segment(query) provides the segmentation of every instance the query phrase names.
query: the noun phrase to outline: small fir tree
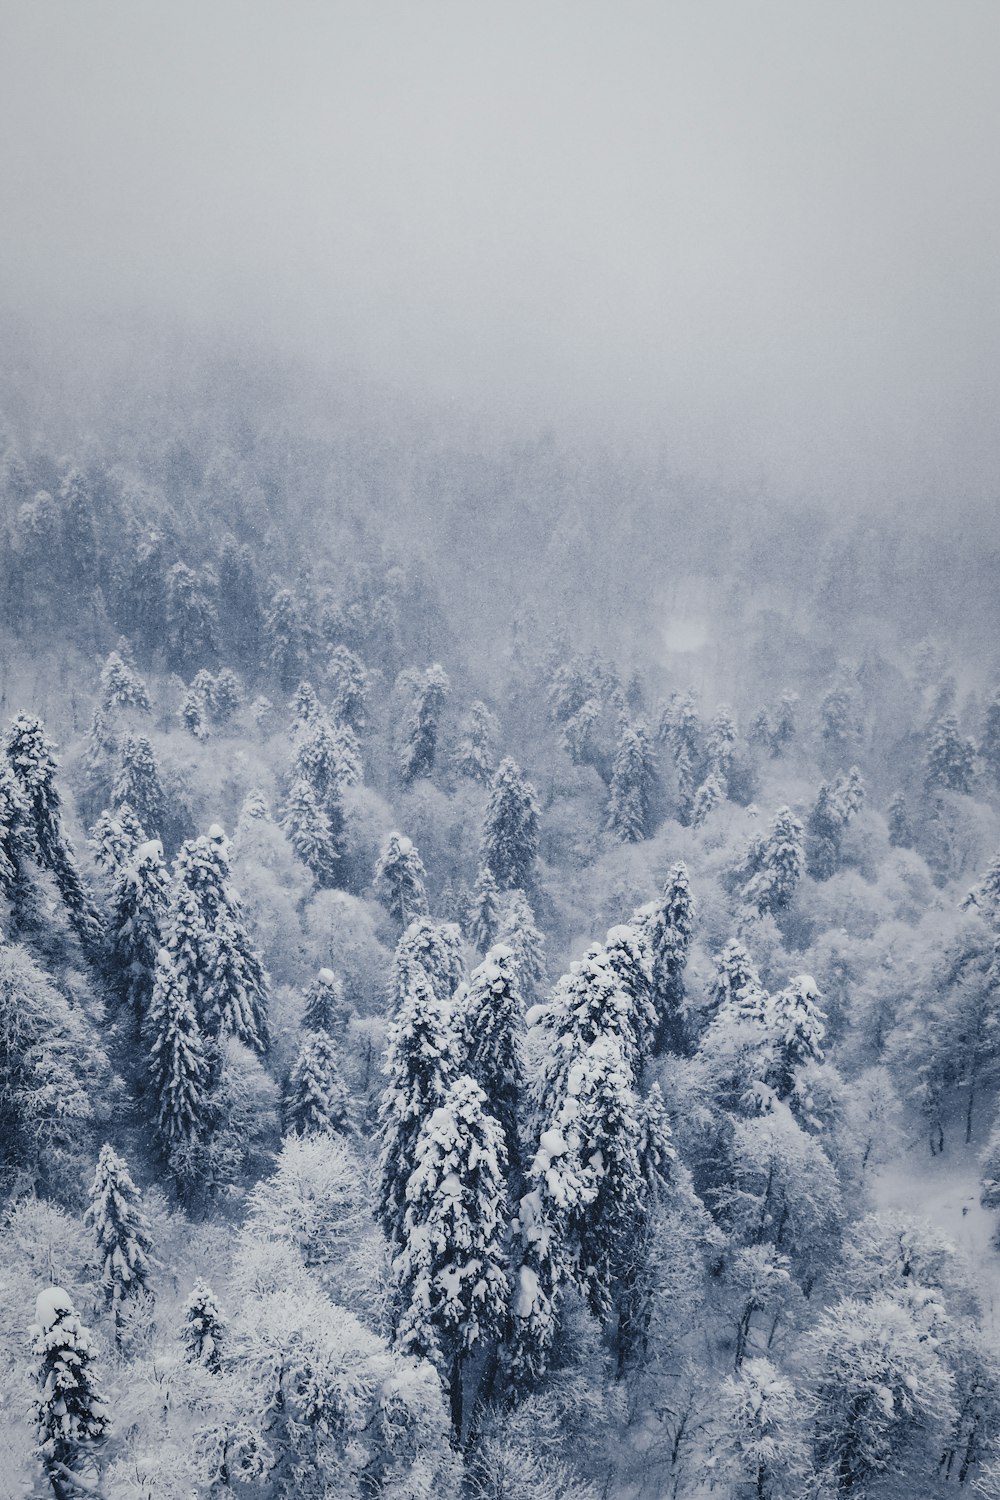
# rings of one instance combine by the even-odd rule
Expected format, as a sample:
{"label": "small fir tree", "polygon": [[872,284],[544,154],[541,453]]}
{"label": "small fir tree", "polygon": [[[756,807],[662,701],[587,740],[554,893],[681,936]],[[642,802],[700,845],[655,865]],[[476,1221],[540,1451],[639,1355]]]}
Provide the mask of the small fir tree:
{"label": "small fir tree", "polygon": [[99,1154],[86,1217],[94,1232],[98,1257],[100,1281],[106,1302],[112,1313],[116,1343],[120,1343],[126,1304],[149,1293],[150,1259],[151,1244],[148,1224],[142,1209],[141,1196],[128,1171],[126,1162],[106,1143]]}
{"label": "small fir tree", "polygon": [[545,939],[535,924],[534,915],[528,898],[522,890],[515,888],[503,894],[497,942],[511,949],[520,988],[526,1004],[533,999],[544,982],[546,974],[545,951]]}
{"label": "small fir tree", "polygon": [[67,1481],[75,1490],[74,1475],[87,1485],[86,1473],[109,1429],[109,1418],[95,1370],[96,1352],[89,1330],[80,1322],[69,1295],[60,1287],[48,1287],[37,1296],[32,1350],[38,1361],[36,1378],[39,1394],[33,1406],[38,1444],[35,1449],[54,1494],[59,1497],[67,1494]]}
{"label": "small fir tree", "polygon": [[417,850],[410,839],[396,832],[391,832],[375,866],[373,885],[376,895],[389,913],[404,929],[416,918],[429,914],[425,885],[426,872]]}
{"label": "small fir tree", "polygon": [[926,759],[925,785],[929,791],[944,790],[967,794],[971,791],[975,767],[975,747],[972,740],[961,735],[954,714],[946,714],[935,723],[930,733]]}
{"label": "small fir tree", "polygon": [[308,1031],[327,1033],[334,1037],[343,1036],[347,1027],[349,1016],[349,1009],[345,1001],[343,982],[330,968],[321,968],[304,993],[303,1027]]}
{"label": "small fir tree", "polygon": [[320,887],[329,887],[335,884],[340,852],[334,840],[327,814],[319,804],[309,783],[301,778],[292,783],[281,825],[296,855],[313,875]]}
{"label": "small fir tree", "polygon": [[494,876],[487,867],[482,867],[479,872],[469,903],[467,932],[478,952],[483,954],[491,947],[497,936],[500,914],[500,893]]}
{"label": "small fir tree", "polygon": [[457,774],[484,785],[488,785],[496,769],[497,761],[496,748],[499,738],[499,724],[495,716],[483,702],[478,700],[472,703],[460,726],[460,737],[452,758],[452,763]]}
{"label": "small fir tree", "polygon": [[286,1131],[298,1135],[312,1134],[348,1134],[351,1129],[347,1108],[347,1097],[340,1076],[333,1040],[325,1031],[307,1032],[290,1072],[284,1099],[284,1119]]}
{"label": "small fir tree", "polygon": [[889,842],[892,847],[908,849],[913,847],[914,837],[905,797],[901,791],[897,791],[889,803],[886,814],[889,831]]}
{"label": "small fir tree", "polygon": [[213,1374],[221,1373],[226,1344],[227,1326],[215,1295],[204,1281],[198,1279],[185,1303],[182,1339],[185,1357],[189,1363],[200,1365]]}
{"label": "small fir tree", "polygon": [[654,1050],[660,1053],[665,1051],[682,1052],[686,1050],[684,1015],[684,975],[693,935],[695,911],[686,865],[680,861],[671,868],[665,883],[662,899],[653,909],[648,919],[652,968],[653,1002],[659,1016]]}

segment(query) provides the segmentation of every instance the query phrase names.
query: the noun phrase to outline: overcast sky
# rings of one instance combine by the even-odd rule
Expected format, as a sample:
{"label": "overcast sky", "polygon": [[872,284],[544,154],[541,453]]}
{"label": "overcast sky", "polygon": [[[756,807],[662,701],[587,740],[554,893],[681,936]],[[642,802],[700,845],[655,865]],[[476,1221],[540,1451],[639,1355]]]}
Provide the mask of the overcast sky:
{"label": "overcast sky", "polygon": [[950,486],[994,492],[1000,389],[1000,3],[996,0],[745,0],[639,3],[384,0],[0,0],[0,299],[29,317],[74,309],[159,312],[283,339],[400,385],[528,423],[576,421],[665,445],[681,462],[749,481],[862,497]]}

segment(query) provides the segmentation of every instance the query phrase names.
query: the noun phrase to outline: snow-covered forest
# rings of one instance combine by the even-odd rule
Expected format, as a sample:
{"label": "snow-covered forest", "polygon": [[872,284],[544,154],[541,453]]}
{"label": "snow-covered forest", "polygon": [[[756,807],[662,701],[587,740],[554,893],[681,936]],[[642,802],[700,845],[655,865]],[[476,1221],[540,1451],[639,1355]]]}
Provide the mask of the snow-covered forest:
{"label": "snow-covered forest", "polygon": [[5,317],[0,421],[0,1496],[82,1500],[938,1500],[1000,1496],[1000,544],[988,469],[854,496],[745,469],[681,462],[665,441],[466,406],[257,339],[155,317],[71,326],[30,316]]}

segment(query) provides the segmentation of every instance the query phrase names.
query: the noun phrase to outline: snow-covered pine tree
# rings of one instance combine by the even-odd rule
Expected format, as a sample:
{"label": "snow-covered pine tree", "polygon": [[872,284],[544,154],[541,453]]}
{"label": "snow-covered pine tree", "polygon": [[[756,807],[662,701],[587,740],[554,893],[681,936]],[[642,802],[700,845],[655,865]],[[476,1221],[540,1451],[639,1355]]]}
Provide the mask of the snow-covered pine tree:
{"label": "snow-covered pine tree", "polygon": [[309,782],[300,777],[293,782],[289,791],[281,824],[296,855],[313,875],[320,887],[330,887],[336,883],[336,874],[341,852],[334,840],[327,814],[319,804]]}
{"label": "snow-covered pine tree", "polygon": [[375,866],[373,884],[375,894],[395,921],[404,929],[417,917],[427,915],[429,910],[425,886],[426,872],[418,852],[410,839],[396,832],[391,832]]}
{"label": "snow-covered pine tree", "polygon": [[165,1151],[176,1145],[197,1142],[208,1128],[208,1100],[209,1071],[204,1042],[189,993],[166,948],[159,951],[148,1018],[150,1045],[149,1062],[158,1137]]}
{"label": "snow-covered pine tree", "polygon": [[656,1292],[652,1268],[655,1238],[658,1230],[657,1211],[664,1199],[675,1171],[677,1159],[660,1085],[654,1081],[645,1097],[639,1100],[639,1135],[637,1147],[641,1184],[636,1200],[636,1215],[630,1230],[622,1237],[616,1261],[616,1298],[618,1321],[616,1332],[618,1378],[636,1355],[645,1355]]}
{"label": "snow-covered pine tree", "polygon": [[792,1091],[796,1072],[805,1062],[823,1060],[822,1042],[825,1032],[825,1018],[816,981],[810,975],[801,975],[792,979],[785,988],[770,997],[768,1012],[768,1024],[774,1038],[778,1072],[775,1085],[779,1098],[786,1099]]}
{"label": "snow-covered pine tree", "polygon": [[138,846],[131,861],[120,868],[112,891],[108,929],[108,945],[110,977],[122,999],[134,1015],[137,1029],[142,1026],[148,1014],[158,954],[163,940],[162,930],[169,904],[170,886],[159,840],[150,840]]}
{"label": "snow-covered pine tree", "polygon": [[693,695],[689,691],[683,694],[675,692],[661,713],[657,734],[659,739],[668,743],[674,760],[678,791],[678,819],[685,824],[690,821],[695,791],[703,779],[702,773],[704,758],[702,727]]}
{"label": "snow-covered pine tree", "polygon": [[222,1369],[227,1336],[227,1326],[217,1299],[205,1281],[198,1278],[183,1308],[184,1315],[182,1338],[185,1356],[189,1363],[200,1365],[213,1374],[218,1374]]}
{"label": "snow-covered pine tree", "polygon": [[5,745],[7,760],[24,800],[27,825],[32,838],[35,853],[42,867],[51,873],[65,905],[70,922],[88,959],[97,964],[102,956],[104,936],[103,922],[91,894],[79,873],[72,844],[62,825],[60,796],[56,783],[57,762],[54,755],[54,746],[46,738],[41,721],[29,715],[19,713],[10,724]]}
{"label": "snow-covered pine tree", "polygon": [[731,709],[726,705],[721,705],[717,709],[708,727],[705,747],[709,770],[716,776],[723,785],[727,785],[732,767],[737,736],[737,728]]}
{"label": "snow-covered pine tree", "polygon": [[163,837],[167,820],[167,803],[153,750],[149,740],[143,735],[125,734],[121,743],[119,768],[114,781],[112,791],[113,806],[118,807],[126,803],[131,807],[148,837]]}
{"label": "snow-covered pine tree", "polygon": [[118,711],[133,711],[147,715],[151,708],[148,692],[145,684],[132,665],[124,660],[121,651],[110,652],[102,667],[100,675],[100,708],[106,715]]}
{"label": "snow-covered pine tree", "polygon": [[463,1036],[466,1073],[480,1085],[503,1134],[512,1185],[519,1174],[520,1152],[519,1122],[523,1104],[523,1073],[520,1049],[524,1025],[524,1005],[518,982],[516,960],[511,948],[498,944],[492,947],[461,990],[461,1013],[459,1019]]}
{"label": "snow-covered pine tree", "polygon": [[656,1039],[654,1049],[658,1054],[667,1051],[682,1053],[686,1050],[684,1011],[684,975],[693,935],[695,911],[686,865],[679,861],[669,871],[660,902],[653,907],[647,919],[651,948],[653,1000],[658,1016]]}
{"label": "snow-covered pine tree", "polygon": [[392,1266],[400,1307],[397,1323],[397,1344],[404,1351],[435,1362],[447,1386],[456,1441],[463,1441],[465,1367],[472,1352],[502,1332],[509,1302],[506,1257],[507,1204],[506,1155],[501,1128],[487,1108],[486,1094],[470,1077],[460,1076],[450,1085],[440,1103],[424,1120],[415,1143],[413,1169],[406,1186],[406,1208],[400,1248]]}
{"label": "snow-covered pine tree", "polygon": [[975,746],[972,740],[961,735],[956,717],[952,714],[946,714],[933,725],[929,736],[925,767],[925,786],[929,791],[946,790],[966,794],[970,792],[975,771]]}
{"label": "snow-covered pine tree", "polygon": [[630,923],[619,924],[609,930],[603,946],[607,961],[629,1003],[630,1022],[635,1041],[635,1052],[630,1058],[636,1079],[640,1077],[654,1039],[657,1022],[657,1014],[653,999],[652,950],[645,923],[637,913]]}
{"label": "snow-covered pine tree", "polygon": [[752,1020],[764,1024],[767,1019],[768,999],[755,966],[744,946],[736,939],[728,942],[716,957],[716,974],[710,993],[709,1004],[706,1014],[716,1020],[723,1011],[733,1019]]}
{"label": "snow-covered pine tree", "polygon": [[331,648],[326,665],[326,677],[329,687],[333,712],[339,721],[356,729],[363,727],[365,716],[365,707],[370,686],[368,674],[362,661],[344,645],[336,645]]}
{"label": "snow-covered pine tree", "polygon": [[69,1295],[62,1288],[50,1286],[37,1295],[35,1321],[30,1330],[33,1340],[33,1352],[38,1361],[35,1379],[40,1392],[33,1405],[37,1441],[36,1452],[57,1500],[94,1483],[86,1474],[94,1461],[98,1447],[108,1432],[109,1418],[95,1369],[96,1350],[90,1332],[80,1321]]}
{"label": "snow-covered pine tree", "polygon": [[983,724],[983,730],[978,749],[979,755],[988,774],[995,786],[1000,786],[1000,690],[996,690],[986,708]]}
{"label": "snow-covered pine tree", "polygon": [[814,880],[821,881],[829,879],[840,867],[840,852],[844,826],[841,810],[829,786],[824,782],[819,789],[816,801],[809,815],[806,827],[806,870]]}
{"label": "snow-covered pine tree", "polygon": [[177,710],[177,716],[185,730],[196,740],[200,742],[207,740],[210,734],[208,704],[204,693],[193,684],[187,690]]}
{"label": "snow-covered pine tree", "polygon": [[801,823],[787,805],[778,809],[760,852],[759,866],[744,889],[744,899],[755,906],[760,913],[773,915],[787,908],[793,897],[805,870],[804,831]]}
{"label": "snow-covered pine tree", "polygon": [[449,678],[440,665],[436,663],[427,669],[417,684],[413,702],[406,726],[401,762],[403,780],[406,785],[421,777],[428,776],[434,767],[441,714],[450,688]]}
{"label": "snow-covered pine tree", "polygon": [[145,841],[145,834],[133,810],[126,802],[113,812],[104,808],[92,829],[88,841],[94,861],[107,877],[114,878],[122,867],[131,861],[137,848]]}
{"label": "snow-covered pine tree", "polygon": [[897,791],[891,799],[886,811],[889,833],[889,842],[892,847],[908,849],[913,847],[914,837],[905,797],[902,791]]}
{"label": "snow-covered pine tree", "polygon": [[207,705],[212,722],[223,727],[230,724],[246,703],[246,693],[240,677],[231,668],[223,668],[214,678]]}
{"label": "snow-covered pine tree", "polygon": [[306,1034],[290,1072],[285,1092],[283,1113],[286,1131],[300,1136],[310,1133],[329,1134],[348,1134],[352,1130],[347,1109],[347,1094],[341,1081],[333,1039],[324,1031],[311,1031]]}
{"label": "snow-covered pine tree", "polygon": [[645,725],[637,723],[623,726],[614,757],[606,826],[620,842],[640,842],[649,835],[650,827],[651,805],[655,782],[655,765]]}
{"label": "snow-covered pine tree", "polygon": [[25,858],[30,852],[31,843],[27,822],[27,805],[21,789],[10,768],[4,762],[0,762],[0,894],[16,908],[25,904],[28,890],[24,862]]}
{"label": "snow-covered pine tree", "polygon": [[93,1229],[99,1265],[99,1278],[106,1302],[112,1313],[116,1345],[121,1340],[125,1307],[130,1301],[150,1293],[149,1283],[151,1242],[148,1223],[143,1212],[141,1196],[128,1171],[127,1164],[107,1142],[100,1150],[85,1218]]}
{"label": "snow-covered pine tree", "polygon": [[533,911],[525,893],[518,888],[513,888],[501,897],[501,912],[496,941],[512,949],[520,989],[526,1005],[532,1003],[539,988],[545,980],[545,939],[535,924]]}
{"label": "snow-covered pine tree", "polygon": [[393,964],[393,987],[397,1002],[403,996],[414,968],[421,968],[435,995],[442,1002],[449,1001],[463,978],[464,971],[461,932],[456,924],[437,921],[429,917],[420,917],[411,922],[397,943]]}
{"label": "snow-covered pine tree", "polygon": [[702,827],[712,812],[726,800],[727,788],[725,781],[712,770],[698,787],[694,795],[690,811],[690,825],[696,828]]}
{"label": "snow-covered pine tree", "polygon": [[578,1058],[603,1035],[617,1040],[634,1077],[641,1064],[642,1048],[641,1035],[645,1022],[645,1012],[638,1012],[602,945],[593,945],[557,982],[547,1000],[532,1009],[527,1018],[532,1031],[531,1048],[542,1058],[535,1080],[535,1111],[541,1128],[556,1118],[566,1097],[569,1075]]}
{"label": "snow-covered pine tree", "polygon": [[491,870],[485,866],[480,869],[469,902],[467,922],[467,932],[478,953],[485,953],[496,940],[500,914],[500,892]]}
{"label": "snow-covered pine tree", "polygon": [[452,764],[458,774],[484,785],[488,784],[496,769],[496,748],[499,738],[500,728],[496,717],[482,701],[476,700],[470,706],[460,725],[460,737],[452,757]]}
{"label": "snow-covered pine tree", "polygon": [[397,1008],[389,1033],[385,1065],[387,1081],[382,1097],[380,1171],[376,1215],[392,1247],[402,1244],[408,1178],[416,1165],[415,1147],[422,1125],[442,1102],[461,1070],[461,1057],[448,999],[439,998],[422,964],[414,962],[397,968]]}
{"label": "snow-covered pine tree", "polygon": [[524,779],[516,763],[508,756],[500,764],[491,782],[480,847],[480,865],[489,869],[501,890],[516,888],[529,891],[533,884],[533,868],[538,846],[539,810],[535,788]]}
{"label": "snow-covered pine tree", "polygon": [[291,732],[294,736],[305,727],[320,722],[323,717],[323,710],[313,684],[305,679],[298,683],[292,696],[290,706],[292,714]]}
{"label": "snow-covered pine tree", "polygon": [[325,1032],[334,1037],[342,1036],[347,1028],[349,1009],[345,1001],[343,982],[330,968],[322,968],[304,992],[303,1026],[307,1031]]}

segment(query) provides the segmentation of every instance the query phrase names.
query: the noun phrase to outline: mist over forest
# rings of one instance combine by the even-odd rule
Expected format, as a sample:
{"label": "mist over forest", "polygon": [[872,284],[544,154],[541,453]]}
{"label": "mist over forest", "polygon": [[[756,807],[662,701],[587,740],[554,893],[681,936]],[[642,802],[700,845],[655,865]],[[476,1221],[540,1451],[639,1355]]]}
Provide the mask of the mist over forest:
{"label": "mist over forest", "polygon": [[1000,1496],[1000,518],[998,483],[1000,11],[986,3],[547,4],[149,3],[0,0],[0,1140],[0,1500],[940,1500]]}

